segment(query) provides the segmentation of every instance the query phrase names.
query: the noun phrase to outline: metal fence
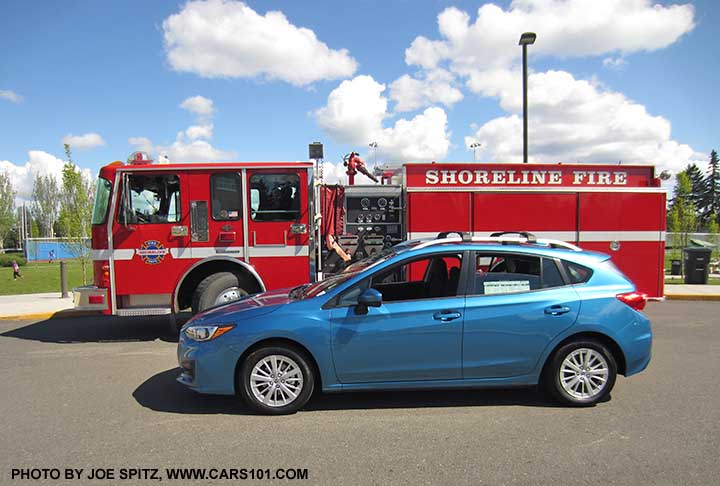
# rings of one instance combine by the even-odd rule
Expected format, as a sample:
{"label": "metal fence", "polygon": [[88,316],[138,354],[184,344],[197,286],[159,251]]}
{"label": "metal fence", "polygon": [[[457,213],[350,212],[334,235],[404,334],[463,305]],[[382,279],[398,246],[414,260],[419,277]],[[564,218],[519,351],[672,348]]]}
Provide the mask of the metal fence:
{"label": "metal fence", "polygon": [[64,259],[71,259],[78,258],[89,255],[90,247],[90,238],[81,239],[75,238],[29,238],[25,240],[25,252],[26,256],[29,261],[47,261],[51,259],[51,255],[55,260]]}
{"label": "metal fence", "polygon": [[716,250],[720,248],[720,233],[676,233],[668,232],[666,235],[666,249],[674,248],[678,249],[687,246],[698,246],[698,242],[702,246],[714,246]]}

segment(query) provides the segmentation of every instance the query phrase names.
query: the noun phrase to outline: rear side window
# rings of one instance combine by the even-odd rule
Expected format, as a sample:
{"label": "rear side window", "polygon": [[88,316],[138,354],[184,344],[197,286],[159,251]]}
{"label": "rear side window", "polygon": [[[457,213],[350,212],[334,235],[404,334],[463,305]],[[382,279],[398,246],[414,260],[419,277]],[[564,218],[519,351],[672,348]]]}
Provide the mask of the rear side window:
{"label": "rear side window", "polygon": [[564,286],[565,282],[554,259],[543,258],[530,255],[516,255],[504,253],[484,253],[476,256],[474,295],[491,295],[527,292],[543,289]]}
{"label": "rear side window", "polygon": [[542,258],[542,288],[551,288],[565,285],[565,283],[555,260],[547,258]]}
{"label": "rear side window", "polygon": [[242,212],[242,197],[241,186],[242,180],[240,175],[236,173],[219,173],[211,175],[212,216],[214,220],[224,221],[229,220],[236,220],[240,219]]}
{"label": "rear side window", "polygon": [[575,263],[564,261],[563,263],[566,272],[570,280],[570,283],[575,284],[585,283],[589,280],[593,273],[591,269]]}
{"label": "rear side window", "polygon": [[291,221],[300,219],[300,199],[301,195],[299,174],[293,173],[287,174],[253,174],[250,179],[251,215],[252,221]]}

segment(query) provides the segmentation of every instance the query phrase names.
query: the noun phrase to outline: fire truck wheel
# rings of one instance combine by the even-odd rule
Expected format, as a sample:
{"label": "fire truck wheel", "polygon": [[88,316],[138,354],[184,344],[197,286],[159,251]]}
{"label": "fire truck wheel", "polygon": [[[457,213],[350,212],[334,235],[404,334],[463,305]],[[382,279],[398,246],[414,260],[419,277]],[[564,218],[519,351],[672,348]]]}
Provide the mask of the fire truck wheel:
{"label": "fire truck wheel", "polygon": [[248,294],[244,289],[240,287],[238,276],[230,272],[221,272],[209,276],[202,280],[195,290],[192,300],[192,308],[193,314],[197,313],[218,305],[236,300]]}
{"label": "fire truck wheel", "polygon": [[583,339],[568,343],[560,347],[551,357],[543,377],[544,384],[551,397],[562,404],[572,406],[592,406],[604,399],[609,395],[615,383],[617,371],[617,366],[613,354],[602,344],[594,340],[587,340]]}
{"label": "fire truck wheel", "polygon": [[249,406],[261,413],[275,415],[290,414],[294,413],[304,406],[311,396],[314,388],[314,376],[305,354],[293,348],[280,345],[263,347],[256,350],[246,357],[240,368],[238,388],[240,395]]}

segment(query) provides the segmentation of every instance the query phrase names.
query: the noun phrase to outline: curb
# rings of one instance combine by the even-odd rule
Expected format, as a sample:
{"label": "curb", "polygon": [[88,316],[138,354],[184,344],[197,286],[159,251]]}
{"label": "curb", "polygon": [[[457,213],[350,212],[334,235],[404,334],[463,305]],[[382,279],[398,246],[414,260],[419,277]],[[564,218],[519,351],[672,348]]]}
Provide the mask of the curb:
{"label": "curb", "polygon": [[34,313],[18,315],[0,315],[0,321],[5,320],[40,320],[63,319],[76,317],[95,316],[99,316],[102,314],[98,311],[77,311],[73,309],[67,309],[58,311],[41,313]]}
{"label": "curb", "polygon": [[665,297],[666,300],[674,300],[697,301],[720,301],[720,295],[706,294],[666,294]]}

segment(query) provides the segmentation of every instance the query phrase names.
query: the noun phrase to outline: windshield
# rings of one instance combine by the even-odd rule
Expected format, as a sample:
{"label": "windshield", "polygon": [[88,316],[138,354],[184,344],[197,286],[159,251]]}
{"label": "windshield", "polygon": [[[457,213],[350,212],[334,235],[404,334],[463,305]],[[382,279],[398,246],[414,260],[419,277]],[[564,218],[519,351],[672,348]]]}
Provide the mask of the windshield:
{"label": "windshield", "polygon": [[92,225],[103,224],[106,222],[108,205],[111,191],[111,183],[107,180],[103,178],[99,178],[97,182],[96,195],[95,194],[94,207],[92,217]]}
{"label": "windshield", "polygon": [[313,283],[302,285],[293,289],[289,295],[290,298],[296,300],[301,300],[321,296],[357,275],[355,272],[346,272],[329,277],[321,281]]}

